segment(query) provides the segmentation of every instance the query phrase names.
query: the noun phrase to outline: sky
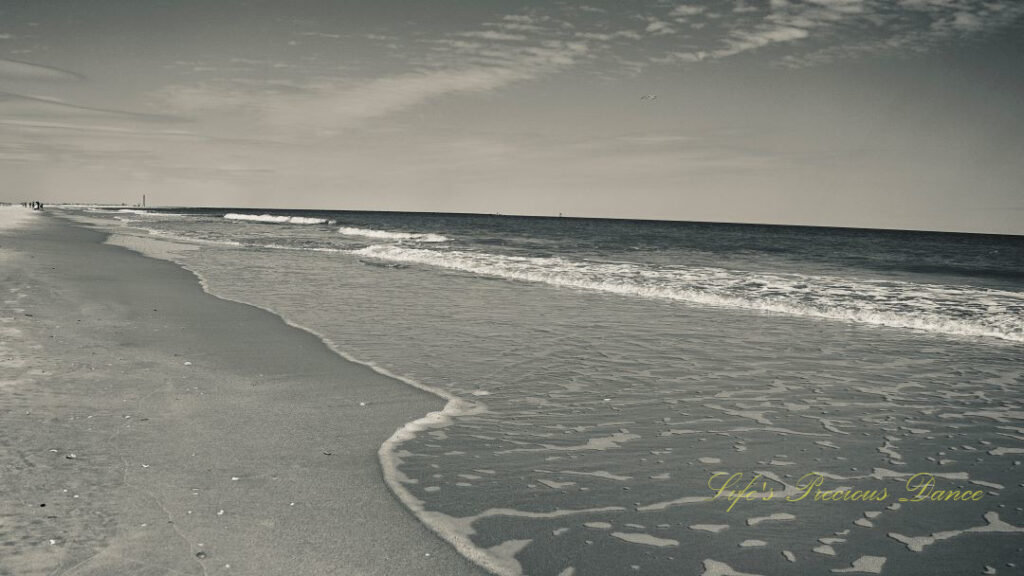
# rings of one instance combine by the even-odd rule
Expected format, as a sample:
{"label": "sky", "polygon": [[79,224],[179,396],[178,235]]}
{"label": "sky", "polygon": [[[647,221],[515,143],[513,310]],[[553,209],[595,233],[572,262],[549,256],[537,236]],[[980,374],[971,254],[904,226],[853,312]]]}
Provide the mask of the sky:
{"label": "sky", "polygon": [[0,13],[0,201],[106,202],[174,206],[228,206],[491,213],[797,224],[1024,234],[1024,2],[1017,0],[748,0],[533,2],[528,1],[126,0],[1,0]]}

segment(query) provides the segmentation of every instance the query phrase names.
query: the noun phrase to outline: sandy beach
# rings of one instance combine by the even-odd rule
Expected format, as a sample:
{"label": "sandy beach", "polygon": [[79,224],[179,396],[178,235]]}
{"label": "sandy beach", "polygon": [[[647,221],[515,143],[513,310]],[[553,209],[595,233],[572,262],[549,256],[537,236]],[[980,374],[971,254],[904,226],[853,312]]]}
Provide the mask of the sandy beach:
{"label": "sandy beach", "polygon": [[338,356],[315,337],[258,308],[221,300],[204,292],[193,275],[175,265],[102,243],[105,235],[48,215],[6,208],[5,223],[16,213],[28,219],[15,227],[0,225],[0,466],[0,575],[196,574],[477,574],[482,573],[416,520],[385,487],[377,458],[378,446],[402,425],[442,406],[442,401]]}

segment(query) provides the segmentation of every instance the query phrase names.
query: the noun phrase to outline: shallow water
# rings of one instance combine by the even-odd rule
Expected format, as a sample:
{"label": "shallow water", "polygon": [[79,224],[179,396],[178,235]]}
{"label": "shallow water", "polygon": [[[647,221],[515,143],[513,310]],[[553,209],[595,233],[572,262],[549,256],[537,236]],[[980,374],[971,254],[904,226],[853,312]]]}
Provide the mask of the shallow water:
{"label": "shallow water", "polygon": [[[1022,331],[1024,327],[1024,242],[1020,238],[772,227],[424,215],[282,212],[260,220],[223,218],[230,210],[179,210],[172,213],[82,212],[118,232],[121,243],[181,263],[201,276],[212,293],[264,307],[321,335],[339,350],[454,398],[446,417],[428,421],[382,454],[398,489],[422,519],[478,561],[499,572],[537,574],[661,574],[700,573],[815,574],[852,567],[892,574],[981,573],[987,565],[1012,574],[1024,561],[1024,495],[1020,462],[1024,457]],[[798,500],[802,476],[821,472],[823,489],[887,490],[878,502]],[[907,502],[906,481],[917,472],[932,473],[936,490],[981,490],[979,501]],[[737,472],[759,497],[734,503],[709,489]]]}

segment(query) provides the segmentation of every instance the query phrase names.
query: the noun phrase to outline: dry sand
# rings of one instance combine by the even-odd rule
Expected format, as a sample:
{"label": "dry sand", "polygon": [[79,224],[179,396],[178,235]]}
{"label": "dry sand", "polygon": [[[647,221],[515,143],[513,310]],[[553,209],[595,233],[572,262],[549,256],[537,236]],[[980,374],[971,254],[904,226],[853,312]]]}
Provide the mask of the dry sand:
{"label": "dry sand", "polygon": [[314,336],[284,324],[278,317],[259,309],[218,299],[203,292],[194,276],[172,264],[102,244],[104,235],[44,214],[31,216],[28,223],[0,231],[0,574],[256,574],[267,575],[344,574],[481,574],[411,516],[384,486],[376,453],[379,446],[401,424],[441,407],[441,401],[337,356]]}

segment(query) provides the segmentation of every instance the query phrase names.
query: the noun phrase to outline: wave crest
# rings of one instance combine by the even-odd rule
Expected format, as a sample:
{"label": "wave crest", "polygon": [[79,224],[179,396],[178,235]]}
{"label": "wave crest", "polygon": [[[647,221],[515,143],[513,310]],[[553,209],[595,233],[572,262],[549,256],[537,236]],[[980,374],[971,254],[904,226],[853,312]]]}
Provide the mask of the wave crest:
{"label": "wave crest", "polygon": [[964,286],[934,285],[892,281],[858,280],[823,276],[753,273],[706,267],[657,267],[628,263],[614,264],[567,260],[562,258],[506,256],[479,252],[429,250],[390,245],[374,245],[353,252],[358,255],[388,261],[424,264],[487,276],[637,297],[682,301],[702,305],[736,308],[958,335],[991,337],[1024,343],[1024,325],[1019,321],[1024,314],[1024,294]]}
{"label": "wave crest", "polygon": [[381,230],[357,228],[355,227],[340,227],[338,232],[344,235],[393,240],[409,240],[419,242],[435,243],[446,242],[450,239],[442,235],[431,233],[419,233],[393,232]]}
{"label": "wave crest", "polygon": [[257,215],[251,214],[229,213],[224,215],[224,219],[233,220],[280,224],[293,224],[306,225],[327,224],[329,220],[318,218],[296,216],[291,216],[264,214]]}

